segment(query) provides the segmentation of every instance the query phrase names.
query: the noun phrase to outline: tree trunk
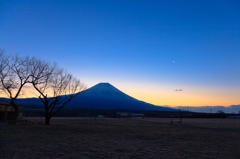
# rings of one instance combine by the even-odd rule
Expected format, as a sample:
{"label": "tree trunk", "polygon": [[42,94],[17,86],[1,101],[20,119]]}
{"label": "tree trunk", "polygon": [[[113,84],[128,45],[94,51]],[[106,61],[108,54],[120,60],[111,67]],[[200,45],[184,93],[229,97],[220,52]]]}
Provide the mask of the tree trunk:
{"label": "tree trunk", "polygon": [[10,101],[11,107],[12,105],[15,111],[14,122],[17,123],[18,116],[19,114],[19,110],[18,106],[14,103],[14,100],[11,100],[11,103]]}
{"label": "tree trunk", "polygon": [[45,110],[45,125],[50,125],[50,120],[51,118],[48,112],[48,110]]}
{"label": "tree trunk", "polygon": [[44,100],[45,112],[45,125],[50,125],[50,117],[51,119],[49,112],[48,103],[47,98],[48,97],[44,96]]}
{"label": "tree trunk", "polygon": [[50,125],[50,120],[51,118],[47,116],[46,118],[45,116],[45,125]]}

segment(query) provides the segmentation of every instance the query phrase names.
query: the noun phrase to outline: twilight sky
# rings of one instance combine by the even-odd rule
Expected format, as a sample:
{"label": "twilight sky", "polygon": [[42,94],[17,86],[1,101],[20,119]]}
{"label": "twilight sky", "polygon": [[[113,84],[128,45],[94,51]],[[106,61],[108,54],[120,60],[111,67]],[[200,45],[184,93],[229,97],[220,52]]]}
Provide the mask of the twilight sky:
{"label": "twilight sky", "polygon": [[[50,61],[54,61],[80,79],[89,87],[101,82],[108,82],[124,92],[138,99],[157,105],[182,106],[210,106],[221,105],[226,106],[240,104],[240,1],[236,0],[181,0],[96,0],[42,0],[38,1],[30,0],[0,0],[0,47],[6,50],[6,54],[16,54],[34,56]],[[174,91],[180,89],[184,91]]]}

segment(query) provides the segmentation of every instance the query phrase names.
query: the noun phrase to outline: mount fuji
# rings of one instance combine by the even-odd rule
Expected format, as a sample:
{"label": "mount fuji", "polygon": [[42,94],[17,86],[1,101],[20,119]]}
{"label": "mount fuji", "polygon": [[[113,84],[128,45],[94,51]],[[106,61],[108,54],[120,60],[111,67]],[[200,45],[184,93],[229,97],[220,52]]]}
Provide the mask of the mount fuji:
{"label": "mount fuji", "polygon": [[[119,90],[109,83],[100,83],[96,85],[84,91],[83,91],[69,102],[65,107],[67,109],[95,109],[124,110],[149,110],[154,111],[152,110],[165,111],[175,111],[177,110],[166,107],[156,106],[136,99],[126,94]],[[24,106],[22,107],[26,106],[34,108],[34,106],[38,106],[42,105],[41,101],[37,98],[26,98],[22,99],[17,99],[15,103]],[[6,98],[2,100],[10,100]]]}
{"label": "mount fuji", "polygon": [[105,109],[112,109],[133,110],[156,110],[169,111],[173,111],[176,109],[173,109],[165,107],[157,106],[141,101],[138,100],[126,94],[119,90],[109,83],[100,83],[82,92],[67,105],[66,106],[66,107],[73,108],[84,108]]}

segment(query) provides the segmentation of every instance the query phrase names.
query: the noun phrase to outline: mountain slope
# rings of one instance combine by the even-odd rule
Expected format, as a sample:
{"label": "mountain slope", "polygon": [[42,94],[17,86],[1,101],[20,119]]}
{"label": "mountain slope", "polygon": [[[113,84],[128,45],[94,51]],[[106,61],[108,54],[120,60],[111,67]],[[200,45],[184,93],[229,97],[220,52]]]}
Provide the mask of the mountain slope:
{"label": "mountain slope", "polygon": [[107,109],[117,109],[136,110],[159,110],[170,111],[175,109],[172,109],[153,105],[142,101],[140,101],[122,92],[110,84],[108,83],[100,83],[84,91],[71,101],[67,106],[72,108],[77,107],[86,108]]}
{"label": "mountain slope", "polygon": [[[76,108],[80,109],[82,108],[103,109],[108,109],[135,110],[154,110],[171,111],[175,111],[175,109],[173,109],[165,107],[156,106],[142,101],[140,101],[124,93],[108,83],[100,83],[82,92],[77,96],[70,101],[65,107],[66,108],[72,109]],[[28,106],[32,106],[33,107],[42,105],[41,101],[37,98],[27,98],[23,99],[18,99],[16,100],[16,104]],[[3,100],[7,100],[9,99],[5,99]]]}

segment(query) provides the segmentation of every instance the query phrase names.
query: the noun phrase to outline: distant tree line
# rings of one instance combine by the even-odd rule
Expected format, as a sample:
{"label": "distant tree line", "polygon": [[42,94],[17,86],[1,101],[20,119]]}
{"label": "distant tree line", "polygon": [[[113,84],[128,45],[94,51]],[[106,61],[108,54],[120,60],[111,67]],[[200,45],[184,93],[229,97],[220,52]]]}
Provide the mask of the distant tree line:
{"label": "distant tree line", "polygon": [[4,49],[0,49],[0,91],[5,93],[10,99],[10,105],[14,108],[15,112],[15,121],[17,121],[19,109],[15,102],[19,96],[26,84],[31,85],[38,92],[38,96],[44,106],[45,110],[45,124],[48,125],[50,124],[50,119],[57,113],[69,102],[75,97],[82,91],[86,89],[86,86],[78,79],[64,69],[58,66],[57,63],[48,62],[35,57],[21,57],[18,55],[10,56],[5,53]]}

